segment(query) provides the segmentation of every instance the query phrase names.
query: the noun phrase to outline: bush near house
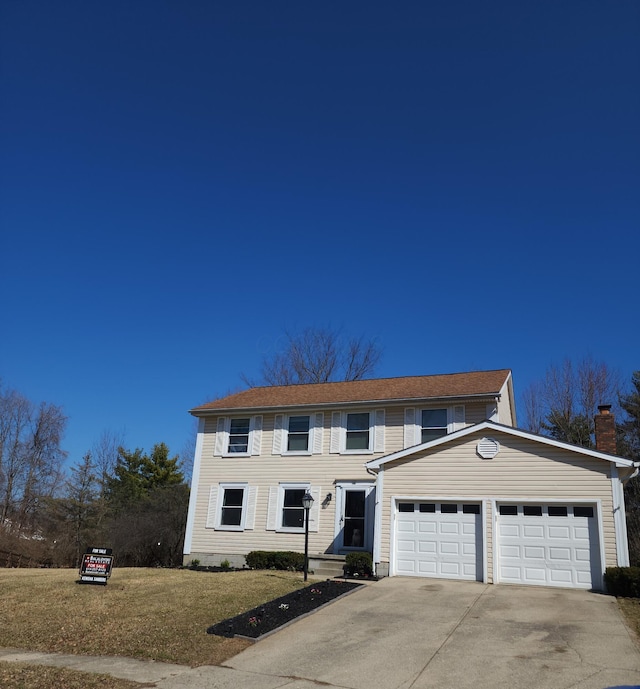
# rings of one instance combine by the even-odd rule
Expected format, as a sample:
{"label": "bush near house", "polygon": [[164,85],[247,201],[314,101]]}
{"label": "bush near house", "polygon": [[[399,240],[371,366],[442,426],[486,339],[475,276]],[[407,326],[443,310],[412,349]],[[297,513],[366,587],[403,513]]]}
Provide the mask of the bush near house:
{"label": "bush near house", "polygon": [[610,567],[605,570],[604,579],[608,593],[617,597],[640,598],[640,567]]}
{"label": "bush near house", "polygon": [[252,569],[271,569],[289,571],[302,571],[304,567],[304,554],[290,551],[252,551],[246,555],[246,565]]}
{"label": "bush near house", "polygon": [[370,577],[373,572],[373,561],[372,554],[367,552],[351,552],[346,555],[345,560],[345,575],[349,576]]}

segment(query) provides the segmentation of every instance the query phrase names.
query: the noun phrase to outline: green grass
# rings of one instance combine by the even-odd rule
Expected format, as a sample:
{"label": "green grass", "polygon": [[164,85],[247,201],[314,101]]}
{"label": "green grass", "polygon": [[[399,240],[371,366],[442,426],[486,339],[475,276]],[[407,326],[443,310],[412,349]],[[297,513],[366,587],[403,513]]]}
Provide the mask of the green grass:
{"label": "green grass", "polygon": [[207,627],[303,586],[302,576],[296,573],[259,571],[212,573],[181,570],[115,568],[107,586],[79,585],[77,572],[73,570],[0,569],[0,646],[40,651],[95,655],[116,655],[189,665],[219,664],[247,646],[248,642],[237,639],[227,639],[206,634]]}

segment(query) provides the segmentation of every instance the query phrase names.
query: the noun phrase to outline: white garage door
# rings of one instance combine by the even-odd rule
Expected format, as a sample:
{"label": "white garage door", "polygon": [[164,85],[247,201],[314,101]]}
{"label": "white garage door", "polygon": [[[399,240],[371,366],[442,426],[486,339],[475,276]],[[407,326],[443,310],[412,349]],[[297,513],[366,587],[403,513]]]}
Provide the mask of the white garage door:
{"label": "white garage door", "polygon": [[482,580],[482,524],[480,503],[429,502],[401,502],[397,504],[395,546],[395,573],[401,575],[478,580]]}
{"label": "white garage door", "polygon": [[498,509],[498,578],[500,582],[589,589],[602,587],[601,563],[596,513],[596,506],[574,505],[568,503],[551,505],[539,504],[499,504]]}

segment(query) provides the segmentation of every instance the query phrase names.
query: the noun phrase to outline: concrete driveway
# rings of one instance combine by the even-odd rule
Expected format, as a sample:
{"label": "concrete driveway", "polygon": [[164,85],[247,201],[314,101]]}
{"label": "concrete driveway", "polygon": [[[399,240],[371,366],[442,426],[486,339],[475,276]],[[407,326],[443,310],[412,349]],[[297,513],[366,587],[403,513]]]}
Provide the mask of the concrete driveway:
{"label": "concrete driveway", "polygon": [[621,617],[614,598],[581,591],[446,581],[442,580],[395,577],[368,586],[266,638],[226,662],[226,666],[256,679],[280,678],[285,686],[312,686],[306,682],[352,689],[427,689],[479,689],[485,688],[534,689],[601,689],[613,687],[640,687],[640,654]]}

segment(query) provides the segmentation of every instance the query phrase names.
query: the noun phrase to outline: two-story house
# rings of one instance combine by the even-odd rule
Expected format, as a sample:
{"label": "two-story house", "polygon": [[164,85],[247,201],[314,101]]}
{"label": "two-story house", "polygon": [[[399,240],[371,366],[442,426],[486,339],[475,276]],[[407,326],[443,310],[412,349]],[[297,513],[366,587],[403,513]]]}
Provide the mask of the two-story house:
{"label": "two-story house", "polygon": [[[303,550],[304,516],[302,497],[308,490],[314,499],[309,522],[309,551],[316,562],[353,551],[372,551],[377,574],[423,576],[600,589],[605,566],[629,564],[622,484],[637,470],[631,461],[616,457],[612,446],[588,450],[516,429],[511,371],[501,370],[291,386],[257,387],[191,409],[199,424],[185,543],[185,563],[196,558],[204,564],[218,564],[225,559],[240,567],[251,550]],[[599,426],[610,430],[614,417],[605,411],[596,418]]]}

